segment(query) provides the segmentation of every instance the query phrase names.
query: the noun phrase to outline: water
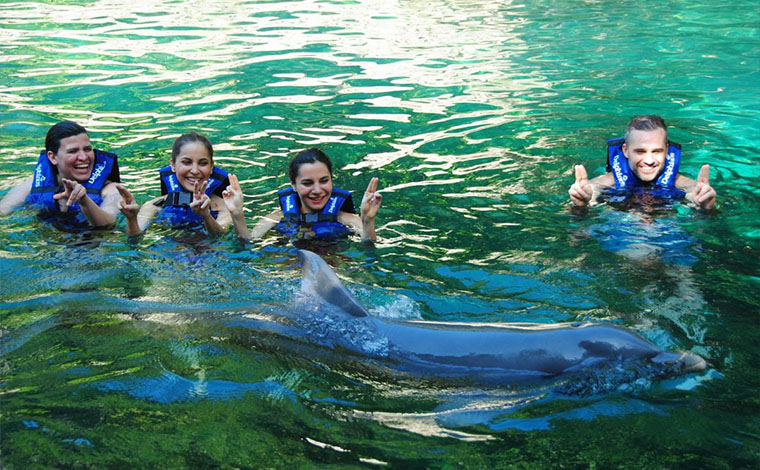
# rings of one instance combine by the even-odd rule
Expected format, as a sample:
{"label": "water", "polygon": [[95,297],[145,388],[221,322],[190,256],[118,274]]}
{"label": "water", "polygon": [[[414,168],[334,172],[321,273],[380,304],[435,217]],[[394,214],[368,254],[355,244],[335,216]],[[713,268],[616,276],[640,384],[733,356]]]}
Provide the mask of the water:
{"label": "water", "polygon": [[[118,230],[85,235],[60,233],[36,220],[33,210],[21,210],[0,221],[2,446],[2,468],[756,468],[760,460],[758,381],[759,184],[757,164],[760,62],[759,14],[755,2],[614,2],[610,1],[526,2],[305,1],[231,2],[14,2],[0,6],[0,188],[7,189],[29,174],[48,127],[64,117],[86,125],[98,146],[119,153],[123,180],[141,202],[158,195],[157,169],[166,164],[173,139],[181,132],[198,129],[213,140],[217,164],[241,177],[249,222],[275,208],[275,192],[286,184],[287,159],[298,149],[317,145],[334,158],[337,185],[361,193],[372,176],[379,176],[384,193],[376,249],[348,241],[327,249],[325,257],[364,304],[377,316],[454,321],[607,321],[635,328],[662,348],[695,350],[711,363],[707,373],[669,380],[632,382],[617,392],[569,396],[544,387],[475,388],[441,381],[416,381],[336,351],[286,339],[256,326],[292,306],[300,285],[292,247],[275,236],[243,247],[230,235],[211,240],[156,228],[132,243]],[[661,113],[671,126],[671,138],[685,147],[681,172],[693,178],[706,162],[719,195],[719,210],[707,216],[680,205],[648,215],[603,206],[579,217],[567,208],[573,164],[583,163],[593,176],[604,171],[604,139],[620,135],[630,116],[644,113]]]}

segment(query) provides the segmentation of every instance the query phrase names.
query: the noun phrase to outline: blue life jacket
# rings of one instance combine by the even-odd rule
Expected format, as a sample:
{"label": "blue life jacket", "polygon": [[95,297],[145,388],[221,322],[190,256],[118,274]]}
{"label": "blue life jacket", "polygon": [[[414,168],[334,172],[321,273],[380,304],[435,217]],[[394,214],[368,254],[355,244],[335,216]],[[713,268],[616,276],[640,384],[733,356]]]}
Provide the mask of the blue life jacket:
{"label": "blue life jacket", "polygon": [[[89,222],[81,211],[80,203],[76,203],[69,207],[66,212],[61,212],[58,202],[53,196],[64,191],[63,186],[58,184],[58,172],[56,166],[51,163],[47,156],[47,151],[43,150],[40,155],[34,170],[33,180],[30,192],[25,202],[40,208],[40,218],[53,222],[63,230],[82,230],[90,227]],[[80,183],[86,190],[89,198],[99,206],[103,201],[101,191],[107,182],[121,182],[116,154],[96,149],[93,169],[90,177],[86,182]]]}
{"label": "blue life jacket", "polygon": [[290,236],[304,238],[316,238],[321,239],[346,237],[350,232],[349,228],[337,221],[340,210],[354,214],[353,200],[350,192],[337,188],[333,188],[331,195],[321,212],[317,213],[302,214],[299,209],[300,202],[297,193],[291,188],[287,188],[278,191],[278,196],[284,219],[273,228],[281,233]]}
{"label": "blue life jacket", "polygon": [[[193,193],[185,190],[179,182],[176,174],[169,165],[159,170],[161,185],[161,193],[168,196],[163,203],[163,207],[156,217],[158,221],[162,221],[173,227],[184,226],[195,226],[203,224],[203,219],[192,210],[189,206],[193,199]],[[214,193],[222,198],[222,193],[230,183],[228,177],[229,173],[219,167],[214,167],[208,181],[205,192],[210,198]],[[219,211],[211,211],[211,215],[216,219]]]}
{"label": "blue life jacket", "polygon": [[611,188],[607,191],[608,195],[620,199],[627,192],[635,188],[646,189],[652,196],[673,199],[679,199],[685,197],[685,192],[677,188],[675,184],[679,169],[681,154],[681,145],[668,141],[668,150],[664,162],[664,170],[652,184],[645,184],[638,179],[631,169],[628,160],[622,150],[622,146],[625,142],[624,138],[607,139],[607,171],[612,173],[615,181],[615,190]]}

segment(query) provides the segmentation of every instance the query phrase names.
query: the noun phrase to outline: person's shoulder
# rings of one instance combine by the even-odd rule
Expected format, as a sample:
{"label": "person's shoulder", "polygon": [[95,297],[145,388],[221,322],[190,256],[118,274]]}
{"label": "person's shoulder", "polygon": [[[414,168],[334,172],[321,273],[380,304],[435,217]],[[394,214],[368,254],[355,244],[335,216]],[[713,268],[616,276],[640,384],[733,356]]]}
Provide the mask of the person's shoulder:
{"label": "person's shoulder", "polygon": [[19,183],[15,184],[12,188],[28,186],[30,189],[32,185],[34,180],[34,174],[31,175],[21,180],[20,181]]}
{"label": "person's shoulder", "polygon": [[338,212],[337,221],[346,226],[356,229],[361,229],[361,218],[357,214],[353,213],[346,212],[342,210]]}
{"label": "person's shoulder", "polygon": [[675,186],[680,189],[689,189],[696,185],[696,181],[680,173],[678,173],[675,180]]}
{"label": "person's shoulder", "polygon": [[104,194],[111,193],[118,193],[117,183],[109,180],[107,180],[104,184],[101,190],[101,194],[106,195]]}
{"label": "person's shoulder", "polygon": [[284,215],[282,210],[281,209],[277,209],[265,215],[264,218],[273,219],[279,220],[283,218]]}
{"label": "person's shoulder", "polygon": [[32,175],[10,189],[11,190],[0,199],[0,215],[3,216],[10,214],[14,210],[23,204],[26,198],[31,192],[34,176]]}
{"label": "person's shoulder", "polygon": [[590,180],[590,183],[598,187],[602,188],[611,187],[615,185],[614,175],[610,172],[607,172]]}
{"label": "person's shoulder", "polygon": [[10,192],[24,192],[28,193],[31,192],[32,187],[34,180],[34,175],[32,175],[26,178],[25,178],[18,183],[11,187]]}

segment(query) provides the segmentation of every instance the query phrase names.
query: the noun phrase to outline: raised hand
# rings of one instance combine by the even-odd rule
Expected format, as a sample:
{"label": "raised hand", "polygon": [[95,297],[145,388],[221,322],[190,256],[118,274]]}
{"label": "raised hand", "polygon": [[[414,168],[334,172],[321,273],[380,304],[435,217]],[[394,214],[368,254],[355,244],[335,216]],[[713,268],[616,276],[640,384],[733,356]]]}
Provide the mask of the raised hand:
{"label": "raised hand", "polygon": [[243,211],[244,204],[242,190],[240,186],[238,178],[233,174],[229,174],[230,185],[223,191],[223,199],[226,206],[233,216],[239,216]]}
{"label": "raised hand", "polygon": [[197,214],[202,217],[206,217],[210,216],[210,197],[204,193],[209,182],[205,180],[202,182],[196,182],[194,185],[194,196],[193,200],[190,204],[190,208]]}
{"label": "raised hand", "polygon": [[79,182],[65,178],[61,178],[64,188],[64,192],[53,195],[54,199],[59,201],[66,198],[65,205],[61,206],[61,212],[67,212],[68,208],[82,199],[87,196],[86,190]]}
{"label": "raised hand", "polygon": [[593,195],[593,189],[588,179],[587,173],[583,165],[577,165],[574,167],[575,171],[575,182],[570,188],[568,192],[571,198],[572,203],[576,206],[587,206]]}
{"label": "raised hand", "polygon": [[362,219],[370,219],[374,220],[382,201],[382,194],[377,190],[379,181],[378,177],[374,177],[370,181],[362,199],[360,210]]}
{"label": "raised hand", "polygon": [[716,203],[717,194],[710,184],[709,179],[709,165],[703,165],[700,170],[694,192],[691,195],[690,199],[703,209],[710,210],[714,208]]}
{"label": "raised hand", "polygon": [[122,200],[119,202],[120,210],[124,216],[128,219],[136,219],[137,216],[140,209],[140,205],[136,203],[135,199],[131,193],[120,183],[115,183],[116,188],[121,196]]}

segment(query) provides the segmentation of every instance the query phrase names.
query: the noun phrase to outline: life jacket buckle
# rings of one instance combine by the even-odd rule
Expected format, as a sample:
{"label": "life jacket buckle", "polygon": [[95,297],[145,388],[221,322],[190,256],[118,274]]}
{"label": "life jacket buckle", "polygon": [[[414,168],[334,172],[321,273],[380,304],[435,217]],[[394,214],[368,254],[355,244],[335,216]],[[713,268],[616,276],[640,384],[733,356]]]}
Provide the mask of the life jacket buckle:
{"label": "life jacket buckle", "polygon": [[189,206],[192,201],[193,197],[192,193],[186,192],[170,192],[167,196],[166,200],[165,205],[172,206]]}

